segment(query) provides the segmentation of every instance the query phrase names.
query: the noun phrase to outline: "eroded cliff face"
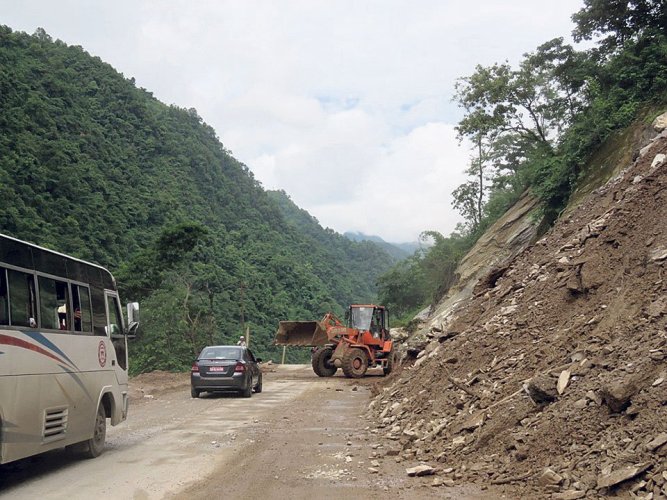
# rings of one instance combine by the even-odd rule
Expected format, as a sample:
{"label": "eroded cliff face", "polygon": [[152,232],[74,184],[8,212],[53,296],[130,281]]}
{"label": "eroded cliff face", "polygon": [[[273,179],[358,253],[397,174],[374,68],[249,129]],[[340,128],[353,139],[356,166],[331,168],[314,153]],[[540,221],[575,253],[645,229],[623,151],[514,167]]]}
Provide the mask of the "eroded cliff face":
{"label": "eroded cliff face", "polygon": [[451,288],[429,317],[427,327],[434,327],[444,330],[454,310],[471,297],[477,283],[487,277],[492,271],[502,269],[534,241],[537,230],[537,200],[530,193],[525,193],[516,204],[481,237],[460,263],[457,270],[459,277],[456,284]]}
{"label": "eroded cliff face", "polygon": [[636,143],[634,159],[609,169],[619,174],[579,199],[544,237],[533,244],[534,228],[527,199],[495,227],[462,263],[460,284],[438,306],[419,333],[425,340],[418,358],[389,379],[371,405],[370,412],[377,423],[376,433],[387,438],[383,446],[408,466],[420,461],[439,467],[447,482],[477,482],[511,486],[508,494],[531,495],[553,493],[562,498],[634,493],[655,498],[667,495],[667,131],[654,131],[649,144]]}

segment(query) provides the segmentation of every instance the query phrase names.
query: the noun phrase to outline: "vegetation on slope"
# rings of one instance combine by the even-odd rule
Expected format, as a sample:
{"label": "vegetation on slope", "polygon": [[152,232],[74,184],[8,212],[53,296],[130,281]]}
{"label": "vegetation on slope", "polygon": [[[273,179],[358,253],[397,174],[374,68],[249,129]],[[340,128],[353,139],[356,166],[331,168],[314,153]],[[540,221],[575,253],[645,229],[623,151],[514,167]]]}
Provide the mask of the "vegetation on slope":
{"label": "vegetation on slope", "polygon": [[[329,309],[340,313],[348,302],[374,300],[376,277],[390,266],[391,258],[373,245],[350,242],[311,221],[306,225],[287,220],[275,196],[269,196],[245,166],[233,158],[195,111],[166,105],[81,48],[53,40],[41,29],[31,36],[0,26],[0,200],[0,232],[106,265],[116,274],[124,299],[142,301],[142,335],[131,349],[133,371],[186,369],[203,344],[233,342],[249,327],[256,355],[278,359],[278,351],[270,345],[279,319],[316,319]],[[307,352],[291,351],[287,359],[305,359]]]}

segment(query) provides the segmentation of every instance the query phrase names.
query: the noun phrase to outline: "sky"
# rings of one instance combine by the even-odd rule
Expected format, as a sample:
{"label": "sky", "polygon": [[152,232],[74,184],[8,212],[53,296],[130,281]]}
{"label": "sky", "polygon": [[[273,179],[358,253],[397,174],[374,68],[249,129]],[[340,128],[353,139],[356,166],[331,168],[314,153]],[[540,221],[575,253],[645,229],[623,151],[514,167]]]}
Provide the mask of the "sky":
{"label": "sky", "polygon": [[102,1],[80,0],[0,0],[0,23],[31,34],[40,26],[54,38],[81,47],[108,63],[163,102],[193,109],[214,128],[224,147],[249,168],[266,189],[282,189],[301,207],[336,232],[357,231],[393,242],[416,241],[423,230],[436,230],[447,236],[461,219],[451,205],[451,192],[466,179],[464,172],[471,154],[467,144],[458,142],[455,126],[463,115],[453,99],[455,81],[473,73],[476,66],[508,61],[512,64],[547,40],[561,35],[570,42],[571,15],[583,6],[583,0],[207,0],[128,0]]}

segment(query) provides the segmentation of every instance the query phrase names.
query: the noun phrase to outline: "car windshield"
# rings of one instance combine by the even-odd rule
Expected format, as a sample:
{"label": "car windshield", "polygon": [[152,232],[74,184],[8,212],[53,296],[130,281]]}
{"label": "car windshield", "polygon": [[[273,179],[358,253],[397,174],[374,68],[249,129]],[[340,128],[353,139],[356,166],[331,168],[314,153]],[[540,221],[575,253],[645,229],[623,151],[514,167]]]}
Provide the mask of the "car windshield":
{"label": "car windshield", "polygon": [[237,347],[206,347],[202,352],[199,359],[224,359],[237,360],[241,358],[241,349]]}

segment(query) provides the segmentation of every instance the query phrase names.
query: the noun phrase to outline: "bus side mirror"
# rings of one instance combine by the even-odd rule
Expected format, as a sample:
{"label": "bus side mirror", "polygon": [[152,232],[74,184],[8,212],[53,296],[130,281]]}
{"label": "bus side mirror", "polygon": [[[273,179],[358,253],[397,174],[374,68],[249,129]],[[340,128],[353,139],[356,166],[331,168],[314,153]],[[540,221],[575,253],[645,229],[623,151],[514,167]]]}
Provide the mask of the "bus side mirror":
{"label": "bus side mirror", "polygon": [[128,324],[126,336],[134,338],[139,325],[139,302],[131,302],[127,304],[127,312]]}

